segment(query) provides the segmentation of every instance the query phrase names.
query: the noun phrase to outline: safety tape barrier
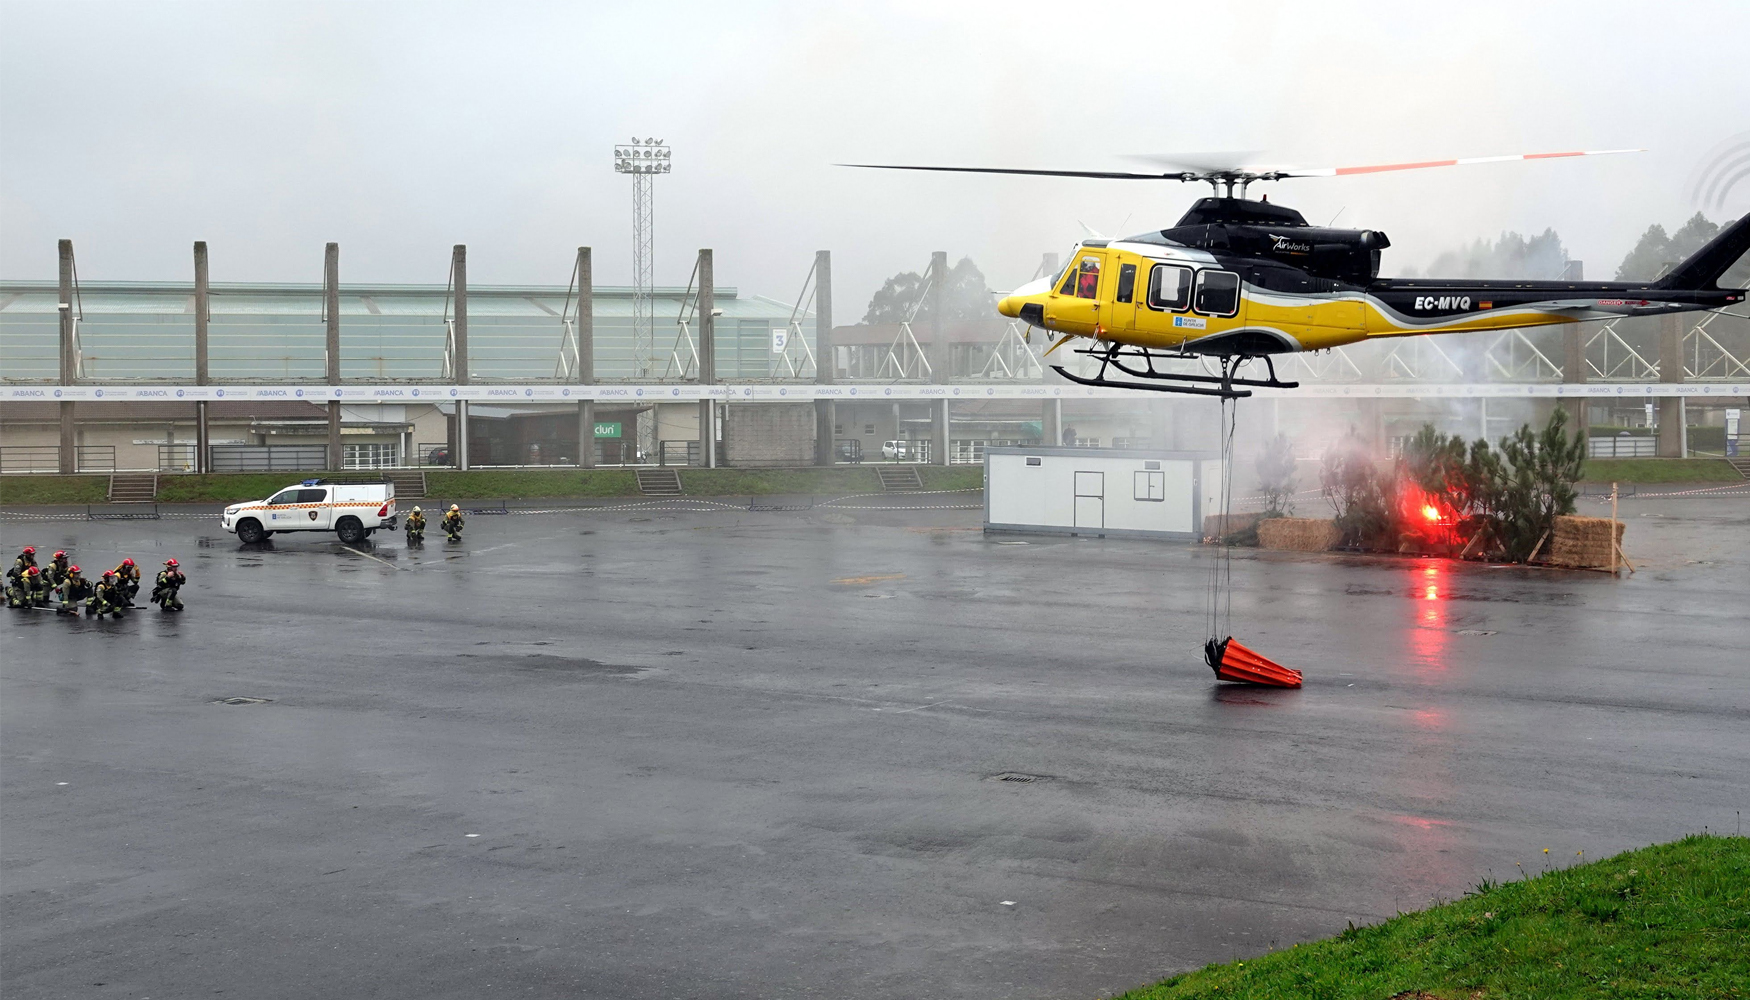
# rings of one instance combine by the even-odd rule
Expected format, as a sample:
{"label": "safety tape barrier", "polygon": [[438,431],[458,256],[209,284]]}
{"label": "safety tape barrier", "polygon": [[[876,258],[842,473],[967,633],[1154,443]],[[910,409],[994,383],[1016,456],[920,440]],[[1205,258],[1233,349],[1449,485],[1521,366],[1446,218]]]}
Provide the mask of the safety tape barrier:
{"label": "safety tape barrier", "polygon": [[[650,384],[578,385],[540,384],[436,385],[356,384],[333,386],[316,384],[210,386],[172,383],[152,385],[11,385],[0,388],[0,400],[122,401],[283,400],[404,403],[457,401],[514,403],[535,402],[636,402],[717,400],[764,402],[828,400],[1015,399],[1136,399],[1136,390],[1072,385],[930,385],[922,384],[746,385]],[[1306,384],[1291,390],[1253,388],[1259,396],[1289,398],[1627,398],[1750,396],[1750,381],[1693,383],[1618,382],[1572,383],[1434,383]]]}

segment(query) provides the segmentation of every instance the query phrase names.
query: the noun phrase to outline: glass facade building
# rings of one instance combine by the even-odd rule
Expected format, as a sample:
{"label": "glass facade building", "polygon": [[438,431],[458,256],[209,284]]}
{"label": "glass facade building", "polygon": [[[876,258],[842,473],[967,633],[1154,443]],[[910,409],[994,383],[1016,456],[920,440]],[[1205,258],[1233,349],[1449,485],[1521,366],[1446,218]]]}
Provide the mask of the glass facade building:
{"label": "glass facade building", "polygon": [[[195,375],[193,283],[83,282],[74,300],[79,381],[192,381]],[[323,381],[326,367],[323,297],[320,285],[214,284],[210,288],[208,339],[210,379],[217,383]],[[340,371],[342,379],[366,382],[441,381],[453,303],[444,286],[343,286],[340,291]],[[470,370],[473,380],[529,382],[558,378],[567,333],[564,320],[576,313],[562,286],[470,286],[467,293]],[[58,291],[55,282],[0,282],[0,381],[54,383],[59,374]],[[793,307],[778,300],[715,288],[717,376],[724,381],[755,381],[775,375],[772,331],[789,326]],[[595,375],[600,382],[634,378],[631,288],[597,286],[593,298]],[[652,379],[679,378],[669,363],[687,290],[659,287],[654,294],[655,329]],[[795,316],[813,346],[813,315]]]}

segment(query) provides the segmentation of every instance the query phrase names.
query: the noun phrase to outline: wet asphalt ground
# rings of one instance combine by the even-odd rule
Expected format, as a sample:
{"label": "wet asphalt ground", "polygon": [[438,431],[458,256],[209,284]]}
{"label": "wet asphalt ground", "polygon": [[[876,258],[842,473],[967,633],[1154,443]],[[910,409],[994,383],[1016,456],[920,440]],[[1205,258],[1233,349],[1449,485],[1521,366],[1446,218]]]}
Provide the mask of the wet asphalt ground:
{"label": "wet asphalt ground", "polygon": [[1235,634],[1307,675],[1299,692],[1218,687],[1199,659],[1210,551],[1169,543],[982,536],[976,510],[638,510],[472,517],[463,544],[410,551],[394,536],[355,553],[322,536],[285,536],[245,549],[207,518],[128,522],[10,519],[0,525],[6,549],[68,547],[85,567],[178,556],[191,578],[180,617],[148,609],[118,623],[8,611],[0,690],[6,996],[11,997],[1097,997],[1211,961],[1247,956],[1462,894],[1473,884],[1732,824],[1750,799],[1750,497],[1741,492],[1625,501],[1634,577],[1392,558],[1245,552],[1233,561]]}

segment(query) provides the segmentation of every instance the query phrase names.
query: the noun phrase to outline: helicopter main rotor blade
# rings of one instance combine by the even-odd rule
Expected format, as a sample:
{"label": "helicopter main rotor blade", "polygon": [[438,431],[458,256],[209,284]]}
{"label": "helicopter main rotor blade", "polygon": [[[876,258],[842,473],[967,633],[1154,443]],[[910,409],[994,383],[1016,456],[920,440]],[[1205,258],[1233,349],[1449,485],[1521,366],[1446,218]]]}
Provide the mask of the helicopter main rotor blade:
{"label": "helicopter main rotor blade", "polygon": [[1242,151],[1213,151],[1177,154],[1125,154],[1123,158],[1171,169],[1176,173],[1188,171],[1202,174],[1236,172],[1256,172],[1262,168],[1250,166],[1263,152],[1255,150]]}
{"label": "helicopter main rotor blade", "polygon": [[1192,180],[1196,177],[1181,172],[1163,173],[1141,173],[1114,171],[1078,171],[1031,169],[906,165],[877,164],[834,164],[838,166],[877,169],[913,170],[949,172],[1093,178],[1101,179],[1173,180],[1177,181]]}
{"label": "helicopter main rotor blade", "polygon": [[1552,159],[1585,156],[1642,152],[1646,149],[1612,149],[1606,150],[1569,151],[1461,158],[1414,162],[1340,167],[1306,168],[1281,168],[1267,171],[1274,176],[1281,178],[1343,176],[1451,166],[1517,161]]}

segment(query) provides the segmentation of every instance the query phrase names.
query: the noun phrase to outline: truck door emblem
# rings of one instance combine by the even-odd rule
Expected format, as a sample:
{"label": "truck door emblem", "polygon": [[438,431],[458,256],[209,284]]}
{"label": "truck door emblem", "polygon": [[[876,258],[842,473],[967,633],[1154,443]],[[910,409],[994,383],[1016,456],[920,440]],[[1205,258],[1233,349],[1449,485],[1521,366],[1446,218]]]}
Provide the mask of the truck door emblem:
{"label": "truck door emblem", "polygon": [[309,510],[308,515],[309,519],[313,521],[317,519],[319,511],[315,510]]}

